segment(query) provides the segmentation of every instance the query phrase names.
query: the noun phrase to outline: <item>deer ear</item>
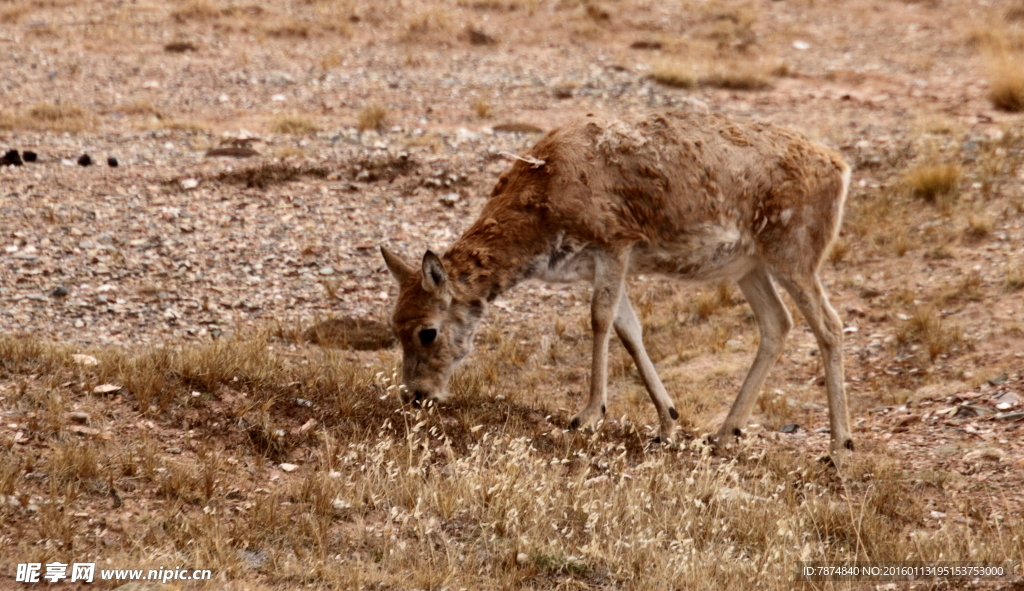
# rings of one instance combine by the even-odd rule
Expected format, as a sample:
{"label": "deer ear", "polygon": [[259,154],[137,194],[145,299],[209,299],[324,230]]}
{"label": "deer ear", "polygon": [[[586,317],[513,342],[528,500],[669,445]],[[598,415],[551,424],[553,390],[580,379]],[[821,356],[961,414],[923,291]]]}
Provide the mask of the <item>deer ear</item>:
{"label": "deer ear", "polygon": [[441,260],[431,251],[427,251],[424,256],[422,267],[422,282],[424,290],[433,293],[437,292],[445,287],[448,277]]}
{"label": "deer ear", "polygon": [[388,269],[399,284],[404,283],[407,278],[413,274],[413,268],[397,255],[382,245],[380,249],[385,262]]}

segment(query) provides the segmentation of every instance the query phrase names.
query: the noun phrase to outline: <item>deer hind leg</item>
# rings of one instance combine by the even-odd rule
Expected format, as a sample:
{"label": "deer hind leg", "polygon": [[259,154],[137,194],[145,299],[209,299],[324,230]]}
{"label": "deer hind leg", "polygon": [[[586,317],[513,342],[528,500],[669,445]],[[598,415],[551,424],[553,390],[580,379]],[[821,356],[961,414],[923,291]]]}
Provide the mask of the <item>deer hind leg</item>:
{"label": "deer hind leg", "polygon": [[849,425],[849,416],[844,387],[844,375],[842,345],[842,322],[829,303],[816,275],[809,274],[805,276],[778,277],[780,282],[790,294],[810,326],[819,346],[824,367],[830,417],[831,442],[830,447],[830,456],[835,464],[839,465],[847,453],[853,450],[853,443]]}
{"label": "deer hind leg", "polygon": [[618,304],[618,311],[614,323],[616,333],[633,359],[653,403],[657,410],[659,418],[659,442],[669,443],[673,437],[678,414],[645,349],[642,339],[642,327],[632,307],[627,294],[623,291]]}
{"label": "deer hind leg", "polygon": [[788,333],[792,326],[792,319],[789,312],[781,300],[766,269],[759,265],[738,281],[739,287],[753,310],[759,325],[760,335],[760,343],[754,360],[742,385],[739,393],[726,419],[716,435],[716,443],[723,445],[731,441],[741,433],[740,429],[745,425],[769,371],[781,354]]}
{"label": "deer hind leg", "polygon": [[581,412],[573,418],[570,425],[572,429],[594,425],[602,419],[606,411],[607,363],[609,339],[619,301],[622,295],[627,264],[624,258],[597,255],[595,259],[595,269],[594,286],[591,307],[591,316],[593,339],[591,384],[589,401]]}

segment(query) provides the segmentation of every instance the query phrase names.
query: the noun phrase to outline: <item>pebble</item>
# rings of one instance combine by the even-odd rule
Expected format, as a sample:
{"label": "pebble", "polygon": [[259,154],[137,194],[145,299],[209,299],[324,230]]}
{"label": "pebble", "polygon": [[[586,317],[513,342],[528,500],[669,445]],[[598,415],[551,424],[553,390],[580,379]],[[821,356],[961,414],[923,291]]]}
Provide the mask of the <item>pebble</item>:
{"label": "pebble", "polygon": [[90,421],[90,415],[84,412],[72,412],[68,414],[68,418],[71,422],[82,425],[88,425]]}
{"label": "pebble", "polygon": [[181,184],[182,188],[186,190],[190,190],[198,187],[199,183],[198,179],[192,178],[182,179]]}
{"label": "pebble", "polygon": [[281,470],[287,473],[293,472],[299,468],[299,466],[294,464],[288,463],[280,463],[279,466]]}
{"label": "pebble", "polygon": [[69,292],[66,287],[62,286],[56,286],[51,292],[51,296],[61,298],[68,296]]}

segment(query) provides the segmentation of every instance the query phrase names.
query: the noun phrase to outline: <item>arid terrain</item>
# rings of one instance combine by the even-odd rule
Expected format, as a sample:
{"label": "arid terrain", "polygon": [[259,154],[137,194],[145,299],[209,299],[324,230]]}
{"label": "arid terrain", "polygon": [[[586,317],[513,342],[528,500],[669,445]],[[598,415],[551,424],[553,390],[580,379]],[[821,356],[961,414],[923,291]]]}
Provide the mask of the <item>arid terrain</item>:
{"label": "arid terrain", "polygon": [[[112,589],[129,581],[17,583],[16,564],[95,562],[98,568],[210,568],[212,581],[174,581],[144,589],[276,590],[295,589],[1024,589],[1024,3],[1019,0],[436,0],[131,0],[0,0],[0,154],[18,150],[0,164],[0,589]],[[475,219],[500,172],[547,131],[586,113],[623,117],[661,109],[709,110],[742,120],[786,124],[840,151],[854,168],[844,227],[821,272],[843,322],[846,380],[857,450],[842,470],[821,461],[828,447],[827,413],[818,345],[788,298],[797,324],[737,447],[713,452],[705,438],[723,420],[758,346],[757,324],[736,285],[688,285],[658,277],[635,277],[630,288],[652,357],[681,415],[679,441],[655,445],[656,414],[626,351],[612,343],[609,418],[596,432],[567,429],[588,392],[590,348],[588,286],[523,284],[490,307],[473,355],[454,375],[451,401],[421,409],[402,405],[396,393],[400,355],[385,323],[397,289],[377,250],[383,244],[415,261],[429,248],[441,253]],[[797,560],[1016,561],[1016,578],[1001,581],[797,582]]]}

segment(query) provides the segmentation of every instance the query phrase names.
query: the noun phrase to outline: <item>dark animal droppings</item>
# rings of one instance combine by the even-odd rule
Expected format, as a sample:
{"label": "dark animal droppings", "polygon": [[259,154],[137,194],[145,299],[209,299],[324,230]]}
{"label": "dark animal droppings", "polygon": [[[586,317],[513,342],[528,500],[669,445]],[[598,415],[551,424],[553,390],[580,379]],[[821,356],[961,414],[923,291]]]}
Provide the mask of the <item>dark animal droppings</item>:
{"label": "dark animal droppings", "polygon": [[88,154],[84,154],[78,159],[77,163],[81,166],[92,166],[92,159]]}
{"label": "dark animal droppings", "polygon": [[6,152],[2,158],[0,158],[0,165],[5,166],[22,166],[22,160],[17,150],[11,150]]}
{"label": "dark animal droppings", "polygon": [[51,291],[51,296],[56,297],[65,297],[69,295],[69,291],[63,286],[58,286]]}
{"label": "dark animal droppings", "polygon": [[118,165],[118,161],[117,159],[113,157],[109,157],[107,160],[107,164],[111,167],[117,167]]}
{"label": "dark animal droppings", "polygon": [[23,160],[26,162],[36,162],[38,157],[36,153],[31,151],[24,151],[22,154]]}

